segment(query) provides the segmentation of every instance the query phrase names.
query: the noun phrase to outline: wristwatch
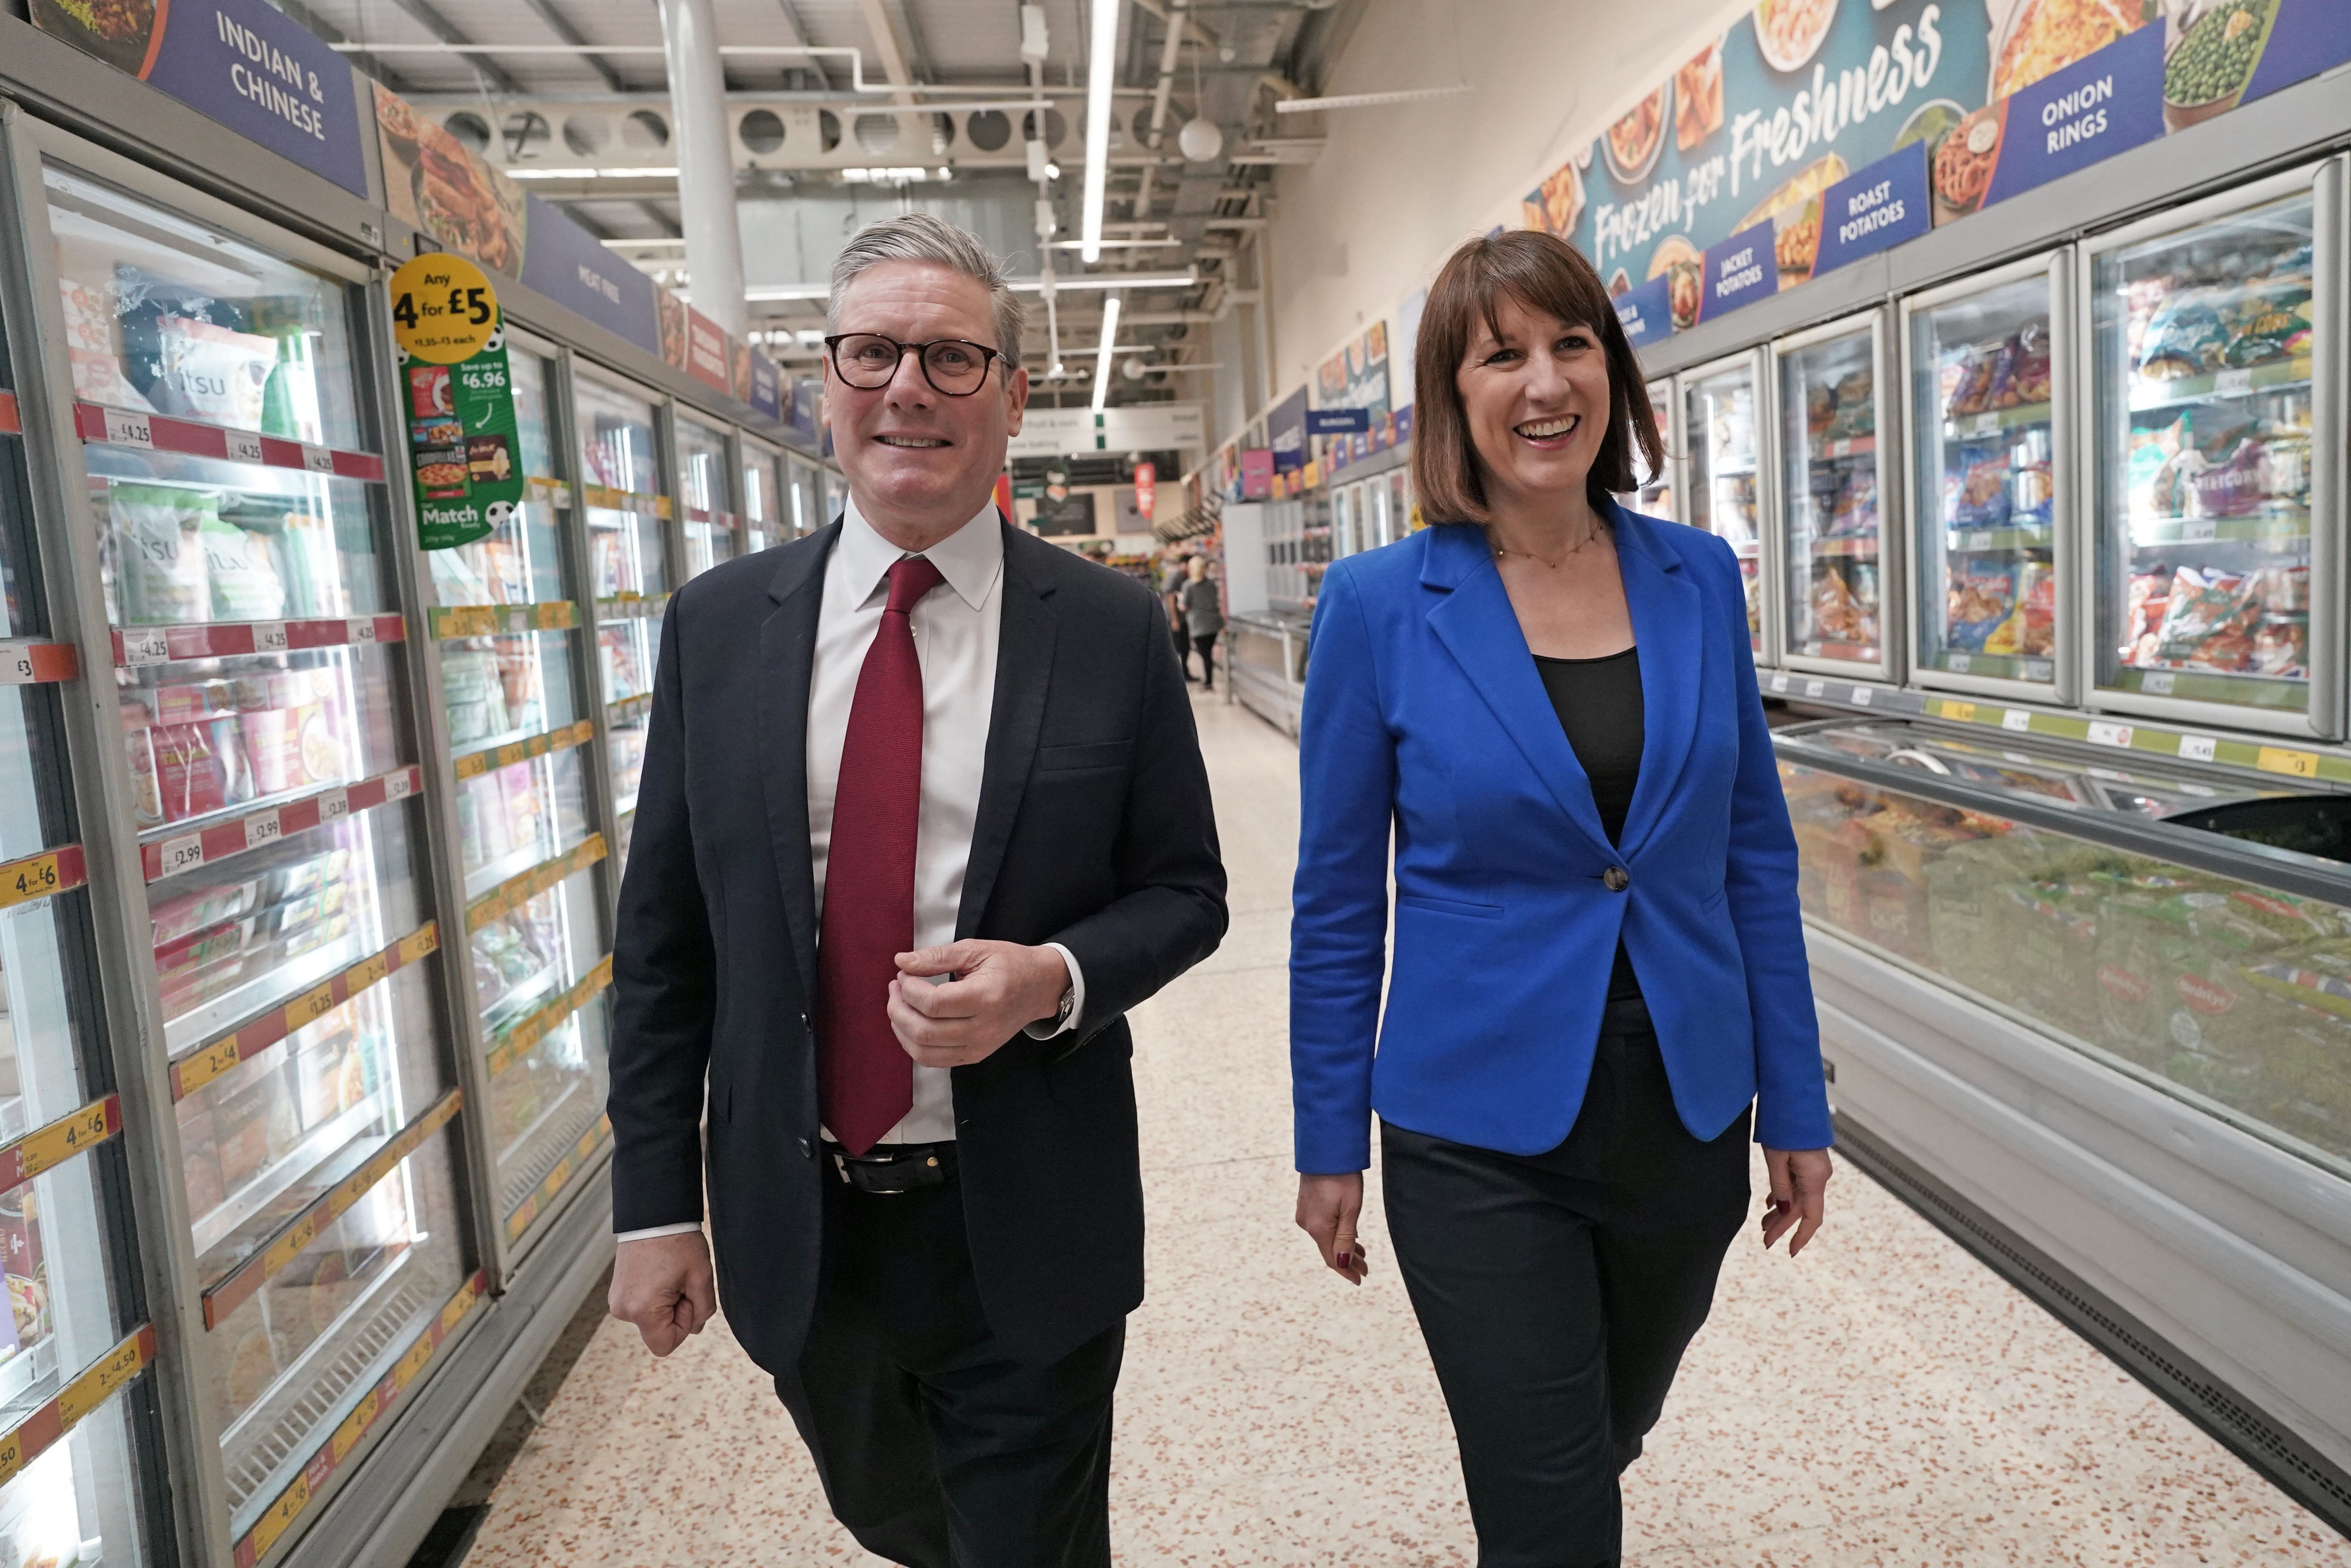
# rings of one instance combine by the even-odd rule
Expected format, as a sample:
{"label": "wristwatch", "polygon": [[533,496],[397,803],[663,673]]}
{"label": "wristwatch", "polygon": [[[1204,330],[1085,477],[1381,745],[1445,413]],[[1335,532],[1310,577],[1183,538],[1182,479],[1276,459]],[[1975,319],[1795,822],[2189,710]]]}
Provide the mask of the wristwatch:
{"label": "wristwatch", "polygon": [[1074,984],[1065,988],[1061,997],[1053,1021],[1055,1033],[1069,1026],[1075,1007],[1076,992]]}

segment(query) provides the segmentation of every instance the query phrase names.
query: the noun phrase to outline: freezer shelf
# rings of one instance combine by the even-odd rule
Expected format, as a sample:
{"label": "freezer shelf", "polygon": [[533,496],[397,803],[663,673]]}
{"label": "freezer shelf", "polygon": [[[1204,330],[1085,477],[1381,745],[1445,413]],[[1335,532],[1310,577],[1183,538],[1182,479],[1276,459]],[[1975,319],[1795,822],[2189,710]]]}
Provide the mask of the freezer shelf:
{"label": "freezer shelf", "polygon": [[1914,492],[1917,535],[1918,659],[1925,670],[2052,684],[2056,677],[2055,494],[2050,285],[2037,275],[1918,311],[1911,317],[1912,407],[1917,416]]}
{"label": "freezer shelf", "polygon": [[725,431],[681,416],[676,422],[680,495],[686,512],[683,533],[685,555],[681,580],[689,579],[743,551],[737,519],[734,514]]}
{"label": "freezer shelf", "polygon": [[[1807,916],[1932,974],[2060,1042],[2341,1174],[2351,1158],[2351,909],[2262,886],[2250,862],[2242,877],[2097,841],[2098,818],[2171,819],[2212,817],[2217,832],[2251,811],[2325,823],[2341,800],[2230,785],[2135,761],[2120,770],[2022,745],[1992,745],[1897,721],[1782,731],[1774,740],[1802,856],[1800,896]],[[1854,763],[1915,770],[1981,794],[1973,808],[1840,771]],[[2079,834],[2007,815],[2053,800],[2085,821]],[[2291,842],[2293,830],[2257,822],[2233,836]]]}
{"label": "freezer shelf", "polygon": [[1752,369],[1743,366],[1686,383],[1683,425],[1690,453],[1689,523],[1723,537],[1740,556],[1750,636],[1756,651],[1762,651],[1762,609],[1756,388]]}
{"label": "freezer shelf", "polygon": [[1790,351],[1780,358],[1787,574],[1787,652],[1876,665],[1882,658],[1881,510],[1875,333],[1865,324],[1852,334]]}
{"label": "freezer shelf", "polygon": [[2107,689],[2270,710],[2308,710],[2311,572],[2313,200],[2299,195],[2186,233],[2098,256],[2094,274],[2097,394],[2098,686]]}

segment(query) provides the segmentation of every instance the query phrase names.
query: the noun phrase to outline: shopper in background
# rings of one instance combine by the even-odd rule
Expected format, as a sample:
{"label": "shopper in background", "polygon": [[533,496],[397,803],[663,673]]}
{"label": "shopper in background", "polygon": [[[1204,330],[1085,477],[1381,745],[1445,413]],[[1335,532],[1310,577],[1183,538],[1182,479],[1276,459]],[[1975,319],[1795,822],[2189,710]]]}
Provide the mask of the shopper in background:
{"label": "shopper in background", "polygon": [[[1797,857],[1752,668],[1739,563],[1719,537],[1628,513],[1610,497],[1634,488],[1635,447],[1655,471],[1663,452],[1636,364],[1597,274],[1562,241],[1522,231],[1468,243],[1448,261],[1430,291],[1417,344],[1415,483],[1432,527],[1398,545],[1334,562],[1322,585],[1304,701],[1290,1009],[1300,1222],[1329,1267],[1359,1283],[1368,1264],[1357,1235],[1371,1114],[1381,1117],[1385,1216],[1455,1424],[1482,1568],[1585,1568],[1619,1560],[1619,1478],[1657,1417],[1684,1348],[1708,1312],[1721,1259],[1747,1213],[1750,1116],[1771,1175],[1761,1241],[1800,1251],[1822,1222],[1831,1132],[1796,891]],[[1391,842],[1396,909],[1393,968],[1386,964]]]}
{"label": "shopper in background", "polygon": [[824,411],[849,490],[844,515],[811,536],[718,566],[676,593],[665,618],[633,838],[620,899],[610,1106],[617,1252],[610,1305],[664,1355],[713,1316],[712,1256],[700,1228],[706,1179],[718,1289],[735,1337],[768,1373],[811,1451],[833,1511],[868,1550],[905,1565],[1107,1568],[1109,1447],[1125,1316],[1143,1299],[1143,1209],[1126,1012],[1215,949],[1226,926],[1225,879],[1189,704],[1151,591],[1011,526],[990,500],[1028,393],[1019,358],[1022,317],[999,265],[970,234],[919,213],[873,224],[851,240],[833,266]]}
{"label": "shopper in background", "polygon": [[1171,545],[1161,555],[1158,590],[1167,613],[1172,642],[1179,666],[1185,667],[1187,681],[1190,642],[1183,609],[1183,592],[1186,578],[1188,556],[1178,546]]}
{"label": "shopper in background", "polygon": [[1185,623],[1202,665],[1202,681],[1208,691],[1214,690],[1214,648],[1224,625],[1218,585],[1207,577],[1207,561],[1196,554],[1186,560],[1186,581],[1180,592]]}

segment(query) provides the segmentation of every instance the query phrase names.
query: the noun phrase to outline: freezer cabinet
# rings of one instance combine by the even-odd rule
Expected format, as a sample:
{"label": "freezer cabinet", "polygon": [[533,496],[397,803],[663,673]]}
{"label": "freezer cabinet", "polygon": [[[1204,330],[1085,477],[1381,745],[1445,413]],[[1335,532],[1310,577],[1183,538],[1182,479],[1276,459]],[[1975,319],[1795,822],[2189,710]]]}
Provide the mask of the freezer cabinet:
{"label": "freezer cabinet", "polygon": [[1674,380],[1668,378],[1646,384],[1645,389],[1664,449],[1665,460],[1653,470],[1636,450],[1635,455],[1636,488],[1633,495],[1623,498],[1634,510],[1652,517],[1674,521],[1676,502],[1674,477],[1679,459],[1677,439],[1678,432],[1675,416],[1677,400]]}
{"label": "freezer cabinet", "polygon": [[656,452],[657,404],[652,393],[582,367],[574,379],[573,404],[577,411],[598,660],[607,729],[609,782],[617,826],[616,858],[623,863],[643,763],[661,618],[677,575],[671,570],[667,536],[675,504],[664,484]]}
{"label": "freezer cabinet", "polygon": [[1780,495],[1783,661],[1792,667],[1886,680],[1896,674],[1886,610],[1901,599],[1886,584],[1899,554],[1889,550],[1883,465],[1892,425],[1884,416],[1886,341],[1881,311],[1781,341],[1774,348]]}
{"label": "freezer cabinet", "polygon": [[2070,258],[2062,254],[2026,262],[1904,301],[1906,370],[1905,428],[1910,439],[1906,509],[1911,530],[1910,616],[1915,679],[1924,685],[2065,702],[2074,697],[2065,639],[2075,619],[2066,597],[2072,583],[2070,472],[2068,305],[2063,287]]}
{"label": "freezer cabinet", "polygon": [[2333,494],[2342,445],[2339,222],[2340,164],[2329,162],[2138,224],[2084,246],[2090,345],[2086,493],[2093,536],[2091,702],[2104,708],[2303,734],[2340,735],[2340,517]]}
{"label": "freezer cabinet", "polygon": [[2053,1259],[2143,1345],[2168,1345],[2210,1386],[2169,1389],[2221,1426],[2252,1413],[2231,1430],[2241,1451],[2315,1451],[2338,1469],[2351,1459],[2351,1385],[2341,1376],[2340,1348],[2351,1324],[2351,796],[2288,791],[2127,755],[2089,759],[2028,737],[1907,722],[1840,720],[1778,731],[1774,742],[1801,855],[1800,892],[1838,1116],[2040,1258]]}
{"label": "freezer cabinet", "polygon": [[739,518],[733,497],[732,470],[726,430],[703,422],[681,411],[674,419],[679,496],[683,504],[684,580],[687,580],[745,551]]}
{"label": "freezer cabinet", "polygon": [[462,1114],[434,971],[452,937],[432,909],[418,804],[420,715],[402,643],[424,633],[398,610],[389,545],[391,466],[365,416],[363,271],[89,150],[64,144],[45,168],[34,263],[62,306],[68,383],[47,390],[55,419],[84,440],[61,458],[91,526],[73,566],[101,601],[113,635],[82,641],[116,692],[129,818],[108,826],[145,886],[144,906],[106,940],[137,951],[174,1125],[132,1134],[172,1140],[200,1333],[189,1379],[234,1537],[266,1551],[283,1533],[269,1521],[288,1496],[321,1497],[463,1316],[475,1272],[458,1189]]}
{"label": "freezer cabinet", "polygon": [[1759,661],[1769,662],[1770,630],[1764,568],[1769,495],[1763,453],[1767,433],[1763,417],[1760,352],[1753,351],[1683,374],[1679,380],[1683,396],[1682,431],[1687,445],[1688,484],[1687,522],[1725,538],[1738,556],[1744,586],[1751,644]]}

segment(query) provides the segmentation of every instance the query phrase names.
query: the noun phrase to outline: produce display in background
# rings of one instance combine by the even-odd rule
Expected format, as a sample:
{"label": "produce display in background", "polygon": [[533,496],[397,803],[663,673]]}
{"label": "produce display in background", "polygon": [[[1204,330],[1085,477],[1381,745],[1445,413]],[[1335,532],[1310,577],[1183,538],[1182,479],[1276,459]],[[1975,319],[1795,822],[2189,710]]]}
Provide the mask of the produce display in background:
{"label": "produce display in background", "polygon": [[[2351,911],[1858,783],[1782,758],[1781,768],[1801,849],[1800,896],[1807,916],[1937,974],[2068,1043],[2154,1081],[2214,1102],[2338,1158],[2351,1151]],[[1881,761],[1895,750],[1928,751],[1955,775],[2003,789],[2073,801],[2083,807],[2166,816],[2199,803],[2192,781],[2137,775],[2020,756],[1893,728],[1828,732],[1819,742]]]}

